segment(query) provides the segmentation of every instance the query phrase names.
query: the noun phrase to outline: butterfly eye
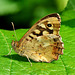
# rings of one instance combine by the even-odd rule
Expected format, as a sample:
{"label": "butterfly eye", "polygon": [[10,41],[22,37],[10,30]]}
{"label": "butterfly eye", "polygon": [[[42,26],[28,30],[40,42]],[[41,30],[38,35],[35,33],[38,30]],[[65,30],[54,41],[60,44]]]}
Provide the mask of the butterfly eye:
{"label": "butterfly eye", "polygon": [[51,24],[47,24],[48,27],[52,27],[52,25]]}
{"label": "butterfly eye", "polygon": [[14,43],[14,46],[18,47],[18,42],[16,40]]}

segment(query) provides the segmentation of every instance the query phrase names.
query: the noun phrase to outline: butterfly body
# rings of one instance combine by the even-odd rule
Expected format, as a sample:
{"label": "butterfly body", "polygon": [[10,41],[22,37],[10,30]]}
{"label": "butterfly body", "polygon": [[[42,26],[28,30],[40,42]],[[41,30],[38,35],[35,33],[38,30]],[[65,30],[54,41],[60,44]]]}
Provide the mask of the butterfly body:
{"label": "butterfly body", "polygon": [[50,62],[54,60],[54,59],[57,60],[59,55],[64,53],[62,52],[63,48],[63,43],[61,39],[61,36],[59,34],[60,24],[61,20],[58,14],[53,14],[49,15],[45,17],[40,20],[35,24],[34,24],[30,30],[19,40],[21,41],[12,41],[12,46],[15,52],[16,52],[20,55],[23,56],[29,56],[27,57],[35,61],[40,62],[40,61],[45,62]]}

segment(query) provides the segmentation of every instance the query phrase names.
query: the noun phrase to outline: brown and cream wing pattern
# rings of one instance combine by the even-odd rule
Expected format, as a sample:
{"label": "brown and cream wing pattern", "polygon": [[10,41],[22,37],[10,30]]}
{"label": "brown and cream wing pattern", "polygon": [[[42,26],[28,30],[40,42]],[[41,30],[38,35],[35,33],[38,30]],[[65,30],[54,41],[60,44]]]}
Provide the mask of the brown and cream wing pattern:
{"label": "brown and cream wing pattern", "polygon": [[55,14],[48,15],[45,17],[41,19],[31,27],[31,28],[21,39],[18,44],[20,45],[16,48],[15,49],[15,50],[18,54],[22,56],[26,56],[26,55],[33,60],[39,62],[39,61],[46,62],[50,62],[55,59],[56,60],[57,60],[59,55],[62,54],[62,50],[63,48],[62,44],[63,44],[61,40],[61,37],[59,36],[59,32],[61,20],[59,14],[55,13]]}
{"label": "brown and cream wing pattern", "polygon": [[[29,36],[30,33],[34,34],[38,36],[38,35],[40,36],[44,30],[45,31],[45,30],[52,34],[59,35],[60,22],[61,23],[61,20],[59,14],[55,13],[54,14],[50,14],[50,15],[45,16],[44,18],[41,19],[30,28],[29,31],[20,40],[19,42],[22,42],[24,38],[26,38],[27,36]],[[46,29],[47,26],[46,26],[50,22],[53,25],[53,29],[49,29],[49,28]],[[45,26],[46,26],[46,27]]]}

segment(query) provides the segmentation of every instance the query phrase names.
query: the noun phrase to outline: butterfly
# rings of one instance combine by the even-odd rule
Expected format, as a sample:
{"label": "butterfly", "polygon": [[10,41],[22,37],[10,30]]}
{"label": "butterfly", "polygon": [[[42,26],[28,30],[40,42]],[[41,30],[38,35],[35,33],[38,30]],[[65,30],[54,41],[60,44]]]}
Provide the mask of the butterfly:
{"label": "butterfly", "polygon": [[17,53],[21,56],[24,56],[28,58],[29,60],[29,58],[37,62],[50,62],[54,60],[57,60],[60,54],[63,54],[64,44],[63,44],[61,36],[59,34],[60,27],[61,21],[61,19],[58,13],[56,13],[48,15],[41,19],[32,26],[29,30],[19,41],[14,41],[13,39],[12,43],[12,47],[16,53]]}

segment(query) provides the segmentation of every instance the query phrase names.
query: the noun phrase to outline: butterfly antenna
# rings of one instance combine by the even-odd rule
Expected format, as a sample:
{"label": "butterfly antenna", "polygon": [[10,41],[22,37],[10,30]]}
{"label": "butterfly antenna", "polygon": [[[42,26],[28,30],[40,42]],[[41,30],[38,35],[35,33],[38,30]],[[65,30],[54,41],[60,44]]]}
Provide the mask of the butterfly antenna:
{"label": "butterfly antenna", "polygon": [[14,24],[15,23],[11,22],[12,24],[15,35],[15,38],[17,42],[17,38],[15,30]]}

